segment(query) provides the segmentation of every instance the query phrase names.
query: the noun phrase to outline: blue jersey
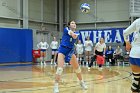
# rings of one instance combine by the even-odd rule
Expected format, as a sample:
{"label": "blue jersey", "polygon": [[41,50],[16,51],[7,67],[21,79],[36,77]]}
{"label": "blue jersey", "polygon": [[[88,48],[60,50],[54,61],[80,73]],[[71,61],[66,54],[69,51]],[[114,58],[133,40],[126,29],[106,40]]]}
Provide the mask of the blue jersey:
{"label": "blue jersey", "polygon": [[104,54],[109,55],[113,55],[114,51],[114,49],[110,49],[112,50],[106,50],[106,53]]}
{"label": "blue jersey", "polygon": [[71,30],[67,27],[65,27],[63,33],[62,40],[60,44],[60,46],[65,46],[69,48],[73,48],[74,46],[75,41],[76,43],[76,39],[75,39],[71,36],[68,34],[68,30]]}

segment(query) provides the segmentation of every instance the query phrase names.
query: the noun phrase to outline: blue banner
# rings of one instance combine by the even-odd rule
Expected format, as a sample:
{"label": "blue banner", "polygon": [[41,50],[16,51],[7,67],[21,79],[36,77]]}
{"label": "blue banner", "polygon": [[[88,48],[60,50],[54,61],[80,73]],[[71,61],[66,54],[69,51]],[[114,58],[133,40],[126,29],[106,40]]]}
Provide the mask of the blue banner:
{"label": "blue banner", "polygon": [[[86,38],[89,36],[93,43],[97,43],[101,37],[103,37],[105,41],[105,43],[123,43],[124,42],[123,33],[123,31],[127,28],[108,28],[110,29],[105,29],[91,30],[79,30],[79,35],[80,33],[79,38],[82,42],[82,43],[85,42]],[[132,35],[129,36],[130,41],[132,41]]]}

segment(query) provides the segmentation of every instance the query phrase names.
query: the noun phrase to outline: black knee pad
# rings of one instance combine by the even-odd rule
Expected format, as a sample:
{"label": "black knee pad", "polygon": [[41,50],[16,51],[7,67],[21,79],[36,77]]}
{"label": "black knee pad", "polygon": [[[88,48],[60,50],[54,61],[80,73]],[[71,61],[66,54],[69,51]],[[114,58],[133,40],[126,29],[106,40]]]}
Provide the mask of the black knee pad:
{"label": "black knee pad", "polygon": [[54,55],[52,55],[51,59],[55,58],[54,57]]}
{"label": "black knee pad", "polygon": [[135,74],[133,73],[134,78],[131,89],[133,92],[140,92],[140,74]]}

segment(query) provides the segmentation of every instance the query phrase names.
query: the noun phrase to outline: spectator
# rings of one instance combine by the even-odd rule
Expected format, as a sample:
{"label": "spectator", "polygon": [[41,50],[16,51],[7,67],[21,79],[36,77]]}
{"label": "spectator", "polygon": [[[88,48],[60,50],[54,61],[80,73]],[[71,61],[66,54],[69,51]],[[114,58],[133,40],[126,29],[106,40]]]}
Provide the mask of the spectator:
{"label": "spectator", "polygon": [[58,48],[58,42],[56,41],[56,37],[53,37],[53,41],[51,42],[50,46],[52,50],[52,53],[51,64],[54,64],[52,63],[56,64],[56,61],[55,63],[57,54]]}
{"label": "spectator", "polygon": [[115,65],[115,61],[113,56],[114,54],[114,48],[113,50],[112,46],[108,46],[108,50],[107,48],[105,55],[106,55],[107,62],[110,62],[112,64],[110,65]]}
{"label": "spectator", "polygon": [[119,45],[118,45],[115,51],[114,52],[114,58],[117,62],[117,59],[123,59],[123,55],[122,50]]}
{"label": "spectator", "polygon": [[[100,41],[95,45],[94,50],[94,55],[92,59],[94,60],[91,60],[90,65],[89,63],[89,68],[87,69],[91,69],[90,68],[93,64],[93,62],[96,58],[97,55],[104,57],[105,57],[106,45],[104,42],[104,38],[100,38]],[[98,64],[99,66],[99,70],[102,70],[102,64]]]}
{"label": "spectator", "polygon": [[86,65],[89,65],[89,62],[91,58],[90,57],[93,45],[92,41],[91,41],[89,36],[88,36],[86,41],[84,43],[85,49],[86,61]]}
{"label": "spectator", "polygon": [[44,41],[44,39],[42,39],[41,42],[38,43],[37,46],[40,50],[41,52],[41,58],[40,56],[41,66],[44,62],[44,65],[46,65],[44,57],[45,59],[46,55],[46,50],[47,50],[49,46],[47,42]]}
{"label": "spectator", "polygon": [[82,45],[81,40],[79,40],[77,45],[76,46],[77,58],[77,59],[79,63],[80,64],[82,60],[83,48],[83,43]]}

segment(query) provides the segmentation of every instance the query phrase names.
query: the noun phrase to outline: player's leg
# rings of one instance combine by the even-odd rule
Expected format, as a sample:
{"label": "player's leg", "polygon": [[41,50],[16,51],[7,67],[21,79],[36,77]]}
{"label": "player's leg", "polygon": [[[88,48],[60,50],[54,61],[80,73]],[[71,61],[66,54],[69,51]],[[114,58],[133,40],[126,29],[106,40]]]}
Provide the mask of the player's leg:
{"label": "player's leg", "polygon": [[41,66],[43,63],[43,51],[41,50],[40,52],[41,56],[40,55],[40,60],[41,64],[40,62]]}
{"label": "player's leg", "polygon": [[79,61],[81,65],[82,58],[82,54],[83,53],[79,54]]}
{"label": "player's leg", "polygon": [[132,92],[133,93],[140,93],[140,58],[135,59],[137,58],[130,58],[131,67],[132,71],[133,79],[134,77],[131,88]]}
{"label": "player's leg", "polygon": [[54,93],[58,93],[59,91],[58,86],[61,76],[61,75],[63,71],[64,60],[65,56],[61,53],[59,53],[58,56],[57,62],[58,60],[58,65],[55,77],[55,82],[54,89]]}
{"label": "player's leg", "polygon": [[86,59],[84,60],[86,60],[86,64],[88,67],[88,51],[85,51],[85,53],[86,57],[85,55]]}
{"label": "player's leg", "polygon": [[80,55],[81,54],[77,53],[77,60],[80,65]]}
{"label": "player's leg", "polygon": [[75,53],[74,55],[73,53],[71,60],[71,65],[73,66],[73,70],[74,69],[77,76],[80,82],[80,86],[81,85],[83,89],[87,89],[87,87],[84,82],[81,74],[81,69],[76,59]]}
{"label": "player's leg", "polygon": [[88,70],[90,70],[90,67],[93,66],[93,62],[95,62],[96,56],[95,54],[92,58],[91,56],[91,60],[88,67]]}
{"label": "player's leg", "polygon": [[51,62],[51,64],[53,64],[54,58],[54,51],[52,50]]}
{"label": "player's leg", "polygon": [[45,66],[46,64],[45,58],[46,56],[46,50],[44,50],[43,53],[43,60]]}
{"label": "player's leg", "polygon": [[56,64],[56,60],[57,52],[56,50],[54,53],[54,58],[53,61],[54,59],[54,64]]}

